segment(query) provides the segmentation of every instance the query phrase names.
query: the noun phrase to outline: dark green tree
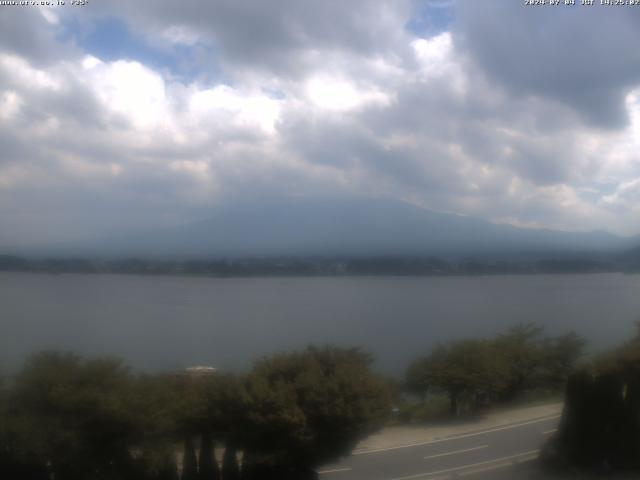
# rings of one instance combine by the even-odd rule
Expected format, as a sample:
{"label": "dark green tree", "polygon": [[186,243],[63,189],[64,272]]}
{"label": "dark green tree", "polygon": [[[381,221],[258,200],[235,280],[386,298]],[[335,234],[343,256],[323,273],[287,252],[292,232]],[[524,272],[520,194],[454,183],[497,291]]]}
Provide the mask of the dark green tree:
{"label": "dark green tree", "polygon": [[[605,472],[630,471],[636,476],[640,470],[640,378],[640,337],[636,337],[629,342],[601,356],[570,375],[567,384],[564,409],[557,435],[548,442],[543,451],[543,458],[548,465],[578,467]],[[582,349],[582,343],[572,336],[568,336],[559,342],[575,346],[574,352]]]}
{"label": "dark green tree", "polygon": [[318,465],[335,459],[350,452],[359,440],[381,426],[390,412],[389,393],[385,381],[373,374],[370,369],[371,357],[357,349],[330,347],[319,348],[310,347],[303,351],[272,356],[257,362],[246,382],[248,404],[242,448],[246,455],[246,465],[266,478],[268,471],[283,478],[302,478],[313,473]]}
{"label": "dark green tree", "polygon": [[567,379],[574,369],[578,361],[583,355],[585,340],[574,332],[563,335],[545,339],[542,345],[542,384],[556,390],[562,390],[566,384]]}
{"label": "dark green tree", "polygon": [[499,335],[495,341],[495,345],[499,352],[506,357],[508,368],[505,387],[501,395],[503,400],[512,400],[526,389],[534,386],[543,367],[544,354],[541,342],[541,336],[544,328],[531,324],[521,324],[508,329],[506,333]]}
{"label": "dark green tree", "polygon": [[509,401],[529,390],[542,388],[548,391],[562,391],[568,376],[583,352],[584,340],[573,332],[555,337],[542,337],[543,329],[531,324],[522,324],[511,328],[494,339],[458,341],[436,347],[429,355],[418,359],[410,364],[405,375],[405,388],[410,392],[424,398],[428,392],[444,392],[449,396],[452,414],[457,413],[462,402],[472,412],[485,403],[496,401]]}
{"label": "dark green tree", "polygon": [[32,356],[16,379],[12,395],[15,421],[19,438],[15,444],[29,446],[30,454],[50,465],[50,470],[57,480],[83,480],[121,478],[126,479],[134,475],[135,470],[130,448],[135,435],[135,425],[129,401],[130,376],[127,369],[119,361],[110,359],[84,360],[75,355],[46,352]]}
{"label": "dark green tree", "polygon": [[50,480],[50,475],[46,465],[46,459],[39,456],[29,443],[32,431],[27,431],[26,427],[33,427],[33,422],[27,422],[23,413],[19,415],[12,400],[10,391],[4,384],[0,377],[0,478],[28,480]]}
{"label": "dark green tree", "polygon": [[425,373],[430,383],[436,389],[444,392],[449,396],[451,414],[457,416],[460,412],[461,403],[464,402],[472,412],[499,396],[504,390],[508,373],[508,366],[505,358],[492,342],[484,340],[464,340],[436,347],[427,359]]}
{"label": "dark green tree", "polygon": [[200,383],[200,395],[203,400],[203,404],[200,416],[196,421],[198,429],[208,432],[214,437],[227,444],[237,444],[237,438],[241,431],[238,427],[246,417],[248,410],[248,400],[242,378],[228,374],[215,374]]}

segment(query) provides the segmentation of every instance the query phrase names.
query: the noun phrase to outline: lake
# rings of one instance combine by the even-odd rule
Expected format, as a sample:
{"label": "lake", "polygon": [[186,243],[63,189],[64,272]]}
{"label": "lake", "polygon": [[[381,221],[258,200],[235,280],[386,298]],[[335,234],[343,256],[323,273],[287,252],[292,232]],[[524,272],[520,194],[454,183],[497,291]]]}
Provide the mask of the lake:
{"label": "lake", "polygon": [[606,274],[582,275],[544,275],[457,277],[357,277],[216,279],[212,278],[65,274],[61,275],[0,273],[0,371],[14,371],[29,353],[43,349],[64,349],[92,355],[118,355],[136,369],[148,371],[179,368],[191,365],[209,365],[229,370],[246,369],[255,358],[268,353],[322,343],[359,346],[376,355],[376,367],[388,374],[401,374],[410,360],[426,352],[439,341],[491,335],[519,322],[536,322],[553,334],[574,330],[586,338],[592,351],[610,347],[632,336],[635,320],[640,319],[640,275]]}

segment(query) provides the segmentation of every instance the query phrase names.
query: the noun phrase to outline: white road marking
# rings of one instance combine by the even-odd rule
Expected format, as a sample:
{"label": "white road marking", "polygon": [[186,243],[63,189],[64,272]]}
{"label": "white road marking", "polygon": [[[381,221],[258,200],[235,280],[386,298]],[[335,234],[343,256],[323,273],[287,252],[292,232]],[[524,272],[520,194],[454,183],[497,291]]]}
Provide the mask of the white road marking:
{"label": "white road marking", "polygon": [[395,450],[428,445],[449,441],[472,437],[494,432],[506,430],[559,418],[562,416],[559,414],[557,415],[549,416],[517,424],[513,424],[472,433],[456,435],[449,437],[414,443],[398,446],[374,449],[370,450],[356,451],[351,454],[354,456]]}
{"label": "white road marking", "polygon": [[515,460],[509,462],[505,462],[479,468],[477,468],[459,473],[458,475],[462,477],[476,474],[512,466],[516,463],[523,463],[537,459],[537,451],[529,456],[523,456]]}
{"label": "white road marking", "polygon": [[530,451],[524,452],[508,456],[490,460],[454,467],[436,471],[428,472],[406,476],[396,477],[390,480],[404,480],[417,479],[427,477],[465,470],[475,467],[494,463],[506,466],[511,464],[504,461],[539,453],[539,450],[532,450]]}
{"label": "white road marking", "polygon": [[545,431],[544,432],[543,430],[542,435],[546,435],[551,434],[557,431],[557,429],[553,429]]}
{"label": "white road marking", "polygon": [[493,465],[477,468],[467,471],[461,472],[457,475],[460,477],[463,477],[491,471],[512,466],[514,464],[510,462],[504,462],[498,463]]}
{"label": "white road marking", "polygon": [[345,468],[340,468],[324,470],[316,471],[319,475],[335,473],[350,471],[353,469],[350,467],[343,467]]}
{"label": "white road marking", "polygon": [[486,448],[489,446],[487,445],[481,445],[483,446],[479,446],[465,449],[459,450],[443,453],[427,456],[424,457],[424,459],[429,459],[447,456],[462,453],[474,451]]}

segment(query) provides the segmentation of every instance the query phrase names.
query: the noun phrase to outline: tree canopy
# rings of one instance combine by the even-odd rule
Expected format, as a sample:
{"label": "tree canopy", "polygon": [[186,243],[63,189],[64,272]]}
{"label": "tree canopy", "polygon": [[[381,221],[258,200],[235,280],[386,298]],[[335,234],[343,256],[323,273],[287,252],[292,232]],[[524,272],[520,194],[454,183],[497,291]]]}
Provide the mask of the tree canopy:
{"label": "tree canopy", "polygon": [[349,453],[358,440],[382,425],[390,411],[389,394],[385,382],[370,371],[371,357],[359,350],[330,347],[319,348],[310,347],[303,351],[277,355],[258,361],[248,376],[246,384],[248,399],[247,436],[245,450],[249,457],[291,466],[291,468],[309,468]]}
{"label": "tree canopy", "polygon": [[[86,359],[69,353],[43,352],[29,358],[22,369],[6,388],[0,382],[0,478],[18,478],[26,480],[150,480],[178,480],[176,457],[182,452],[182,478],[214,480],[222,473],[226,480],[260,478],[300,478],[313,474],[315,465],[349,453],[358,440],[381,425],[390,410],[386,383],[371,372],[369,356],[359,350],[333,347],[310,347],[303,351],[276,355],[259,360],[247,375],[213,374],[198,377],[178,372],[153,375],[134,375],[119,360],[108,358]],[[221,469],[213,454],[214,442],[226,448]],[[239,450],[244,454],[243,468],[240,473],[236,455]]]}
{"label": "tree canopy", "polygon": [[535,388],[562,389],[569,374],[582,353],[584,341],[574,333],[553,337],[544,337],[542,328],[529,324],[523,324],[511,328],[492,339],[464,340],[436,346],[429,355],[420,358],[410,364],[405,375],[407,389],[423,398],[427,393],[444,392],[449,397],[452,415],[458,414],[462,403],[471,413],[492,402],[512,400],[527,390]]}

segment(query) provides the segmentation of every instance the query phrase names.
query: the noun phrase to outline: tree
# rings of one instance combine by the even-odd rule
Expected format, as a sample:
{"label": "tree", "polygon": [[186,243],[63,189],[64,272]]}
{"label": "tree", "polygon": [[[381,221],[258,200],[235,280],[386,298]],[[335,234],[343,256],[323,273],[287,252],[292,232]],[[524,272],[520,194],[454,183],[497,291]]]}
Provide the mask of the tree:
{"label": "tree", "polygon": [[19,438],[16,443],[28,446],[30,453],[43,462],[49,463],[51,472],[57,480],[129,478],[134,474],[134,464],[129,448],[135,435],[134,421],[128,400],[128,393],[131,379],[128,370],[120,361],[112,359],[83,360],[76,355],[45,352],[31,357],[16,379],[12,400]]}
{"label": "tree", "polygon": [[522,324],[511,328],[494,339],[458,341],[436,347],[429,355],[418,359],[410,364],[405,375],[405,384],[408,391],[424,398],[430,391],[443,391],[449,396],[452,414],[457,415],[462,401],[474,412],[483,404],[496,400],[509,401],[528,390],[541,387],[556,391],[563,388],[567,378],[582,354],[584,340],[573,332],[555,337],[542,337],[543,328],[530,324]]}
{"label": "tree", "polygon": [[508,374],[505,387],[502,396],[504,400],[512,400],[525,389],[533,385],[543,364],[544,354],[540,339],[544,328],[531,324],[521,324],[508,329],[506,333],[499,335],[495,342],[497,349],[505,356],[508,363]]}
{"label": "tree", "polygon": [[553,337],[542,337],[544,328],[531,324],[522,324],[511,328],[496,339],[496,346],[507,358],[509,366],[509,373],[507,385],[502,400],[511,400],[526,390],[540,387],[560,392],[565,386],[568,376],[572,372],[584,349],[585,341],[580,336],[573,332]]}
{"label": "tree", "polygon": [[407,369],[405,376],[405,388],[411,393],[419,396],[423,402],[429,390],[433,385],[433,380],[431,377],[430,361],[428,357],[421,357],[411,363]]}
{"label": "tree", "polygon": [[389,395],[384,381],[370,372],[371,357],[359,350],[330,347],[310,347],[303,351],[272,356],[256,363],[246,382],[248,405],[244,431],[248,433],[242,440],[246,459],[243,463],[243,479],[245,469],[260,473],[262,479],[268,477],[265,469],[282,478],[299,478],[313,474],[315,467],[350,452],[359,439],[380,427],[390,411]]}
{"label": "tree", "polygon": [[8,470],[11,457],[11,447],[9,438],[8,425],[9,422],[8,395],[4,385],[4,379],[0,376],[0,474],[5,473],[4,475],[0,475],[2,477],[6,477],[6,473],[5,470]]}
{"label": "tree", "polygon": [[481,405],[495,398],[505,390],[508,366],[505,358],[492,342],[484,340],[464,340],[436,347],[425,361],[424,366],[424,375],[431,386],[446,393],[449,397],[451,414],[458,415],[461,401],[466,401],[472,411],[476,411]]}
{"label": "tree", "polygon": [[156,375],[141,375],[133,379],[130,396],[130,409],[135,420],[135,436],[132,440],[132,447],[139,452],[140,462],[146,474],[153,479],[164,479],[169,480],[178,477],[175,453],[177,444],[185,441],[184,414],[185,399],[178,385],[178,381],[174,375],[158,374]]}
{"label": "tree", "polygon": [[179,480],[179,476],[176,461],[174,456],[171,452],[167,452],[163,455],[160,466],[157,473],[155,477],[151,476],[157,480]]}
{"label": "tree", "polygon": [[204,380],[199,385],[200,393],[203,403],[201,416],[197,421],[197,429],[208,434],[226,444],[237,444],[238,438],[242,431],[238,426],[242,424],[248,412],[248,399],[244,384],[244,379],[235,375],[218,373]]}
{"label": "tree", "polygon": [[549,338],[544,340],[542,348],[543,378],[542,380],[544,384],[554,389],[562,389],[565,385],[569,376],[574,369],[577,362],[583,354],[585,344],[585,340],[574,332],[571,332],[561,336]]}
{"label": "tree", "polygon": [[237,451],[232,444],[228,443],[225,447],[222,463],[222,476],[223,480],[240,480],[240,471],[238,466],[237,455]]}
{"label": "tree", "polygon": [[570,375],[567,384],[564,409],[557,435],[551,439],[543,451],[543,459],[549,464],[560,466],[584,467],[592,470],[617,471],[632,470],[636,472],[640,471],[640,425],[637,421],[640,417],[640,342],[635,339],[597,359],[590,365]]}

